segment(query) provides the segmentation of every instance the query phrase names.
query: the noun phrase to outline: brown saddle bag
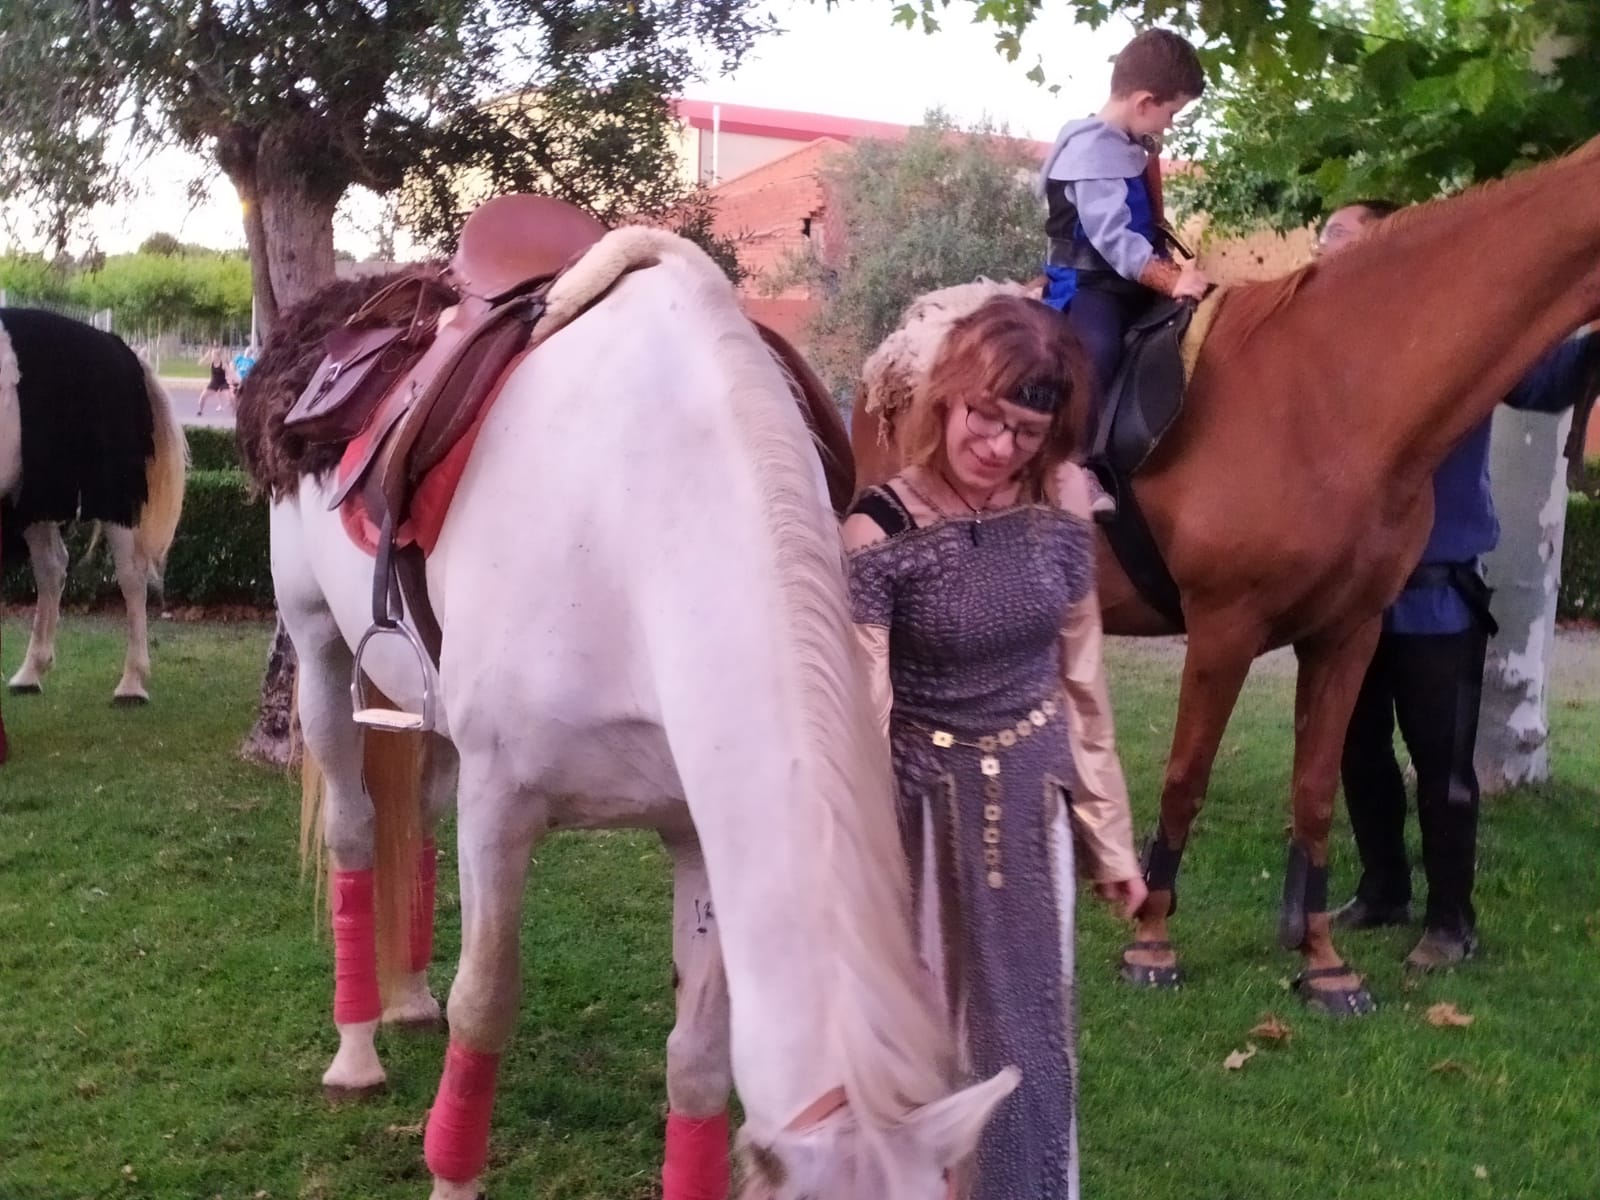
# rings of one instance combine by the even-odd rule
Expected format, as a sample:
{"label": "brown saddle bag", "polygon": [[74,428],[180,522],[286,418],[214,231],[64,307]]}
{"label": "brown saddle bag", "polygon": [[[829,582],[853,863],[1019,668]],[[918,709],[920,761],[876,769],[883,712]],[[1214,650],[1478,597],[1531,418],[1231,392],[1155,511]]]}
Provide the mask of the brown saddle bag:
{"label": "brown saddle bag", "polygon": [[284,418],[284,428],[315,444],[347,442],[361,432],[388,391],[411,370],[433,341],[440,314],[459,299],[455,290],[437,276],[424,274],[406,277],[380,291],[324,339],[325,355],[313,378]]}

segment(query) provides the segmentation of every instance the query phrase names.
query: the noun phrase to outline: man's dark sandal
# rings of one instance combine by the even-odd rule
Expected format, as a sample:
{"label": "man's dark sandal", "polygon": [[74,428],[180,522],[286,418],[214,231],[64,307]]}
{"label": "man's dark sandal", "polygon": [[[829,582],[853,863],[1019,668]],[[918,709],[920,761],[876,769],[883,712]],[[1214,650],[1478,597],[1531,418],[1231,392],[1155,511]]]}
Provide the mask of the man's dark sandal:
{"label": "man's dark sandal", "polygon": [[1376,1000],[1365,986],[1364,980],[1351,988],[1319,988],[1312,985],[1314,980],[1354,974],[1347,964],[1333,967],[1311,968],[1302,971],[1291,983],[1291,988],[1309,1009],[1323,1013],[1333,1019],[1365,1015],[1375,1012],[1377,1008]]}
{"label": "man's dark sandal", "polygon": [[1165,940],[1132,941],[1123,947],[1120,972],[1122,978],[1132,985],[1143,988],[1162,989],[1174,989],[1180,987],[1183,981],[1181,968],[1175,964],[1171,966],[1154,966],[1130,962],[1127,956],[1130,951],[1172,951],[1171,942]]}

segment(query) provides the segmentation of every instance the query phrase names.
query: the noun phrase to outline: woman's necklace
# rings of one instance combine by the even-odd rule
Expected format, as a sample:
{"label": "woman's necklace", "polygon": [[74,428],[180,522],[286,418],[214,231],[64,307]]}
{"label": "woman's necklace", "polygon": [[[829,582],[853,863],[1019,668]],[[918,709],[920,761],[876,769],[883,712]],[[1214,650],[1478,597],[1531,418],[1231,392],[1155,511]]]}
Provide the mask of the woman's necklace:
{"label": "woman's necklace", "polygon": [[983,521],[983,514],[999,488],[992,489],[985,498],[981,506],[973,504],[941,467],[937,473],[945,486],[969,512],[973,518],[970,528],[970,537],[974,546],[978,545],[981,539],[981,528]]}

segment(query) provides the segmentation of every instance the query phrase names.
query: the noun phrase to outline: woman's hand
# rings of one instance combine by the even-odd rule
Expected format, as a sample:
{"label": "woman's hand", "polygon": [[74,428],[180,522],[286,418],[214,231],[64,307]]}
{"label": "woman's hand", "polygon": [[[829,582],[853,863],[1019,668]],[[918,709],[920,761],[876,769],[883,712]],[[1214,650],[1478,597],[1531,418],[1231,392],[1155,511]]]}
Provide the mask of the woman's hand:
{"label": "woman's hand", "polygon": [[1094,885],[1096,894],[1104,901],[1116,907],[1123,919],[1132,921],[1144,902],[1147,895],[1147,887],[1142,877],[1136,876],[1130,879],[1107,882],[1099,882]]}

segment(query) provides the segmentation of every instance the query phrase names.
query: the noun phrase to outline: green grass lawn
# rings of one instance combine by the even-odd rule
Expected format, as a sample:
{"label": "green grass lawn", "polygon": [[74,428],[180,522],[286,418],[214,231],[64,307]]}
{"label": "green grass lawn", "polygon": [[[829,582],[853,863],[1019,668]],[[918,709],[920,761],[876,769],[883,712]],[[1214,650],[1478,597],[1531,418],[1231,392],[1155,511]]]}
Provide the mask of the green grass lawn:
{"label": "green grass lawn", "polygon": [[[296,786],[237,762],[231,753],[249,722],[268,631],[260,625],[156,625],[152,706],[127,712],[108,705],[121,657],[120,631],[109,621],[69,617],[47,695],[3,700],[14,751],[0,786],[0,1199],[424,1197],[420,1124],[438,1078],[442,1040],[384,1038],[391,1091],[370,1106],[328,1110],[317,1085],[332,1050],[330,945],[295,860]],[[1274,1200],[1291,1197],[1590,1200],[1600,1197],[1600,902],[1600,696],[1555,703],[1556,781],[1489,804],[1481,837],[1481,959],[1462,971],[1407,988],[1399,969],[1408,933],[1351,935],[1344,947],[1370,976],[1383,1008],[1368,1021],[1337,1025],[1304,1013],[1284,989],[1295,963],[1271,947],[1282,864],[1291,713],[1290,681],[1269,668],[1252,679],[1229,733],[1183,877],[1182,910],[1174,925],[1191,982],[1180,994],[1132,993],[1113,980],[1121,928],[1086,904],[1080,932],[1084,1194],[1092,1200]],[[559,836],[539,851],[528,903],[524,1016],[502,1072],[487,1186],[500,1198],[642,1200],[655,1194],[664,1098],[662,1055],[671,1015],[667,863],[647,836]],[[1122,746],[1143,828],[1148,826],[1174,707],[1175,658],[1124,642],[1112,648]],[[437,989],[445,990],[459,943],[453,862],[441,862]],[[1475,1018],[1469,1028],[1431,1028],[1424,1010],[1444,1000]],[[1344,826],[1337,831],[1334,896],[1344,898],[1354,873]],[[21,621],[5,621],[4,668],[14,670],[25,639]],[[1268,1013],[1290,1026],[1289,1040],[1272,1044],[1248,1032]],[[1260,1051],[1239,1071],[1224,1070],[1224,1057],[1254,1041]]]}

